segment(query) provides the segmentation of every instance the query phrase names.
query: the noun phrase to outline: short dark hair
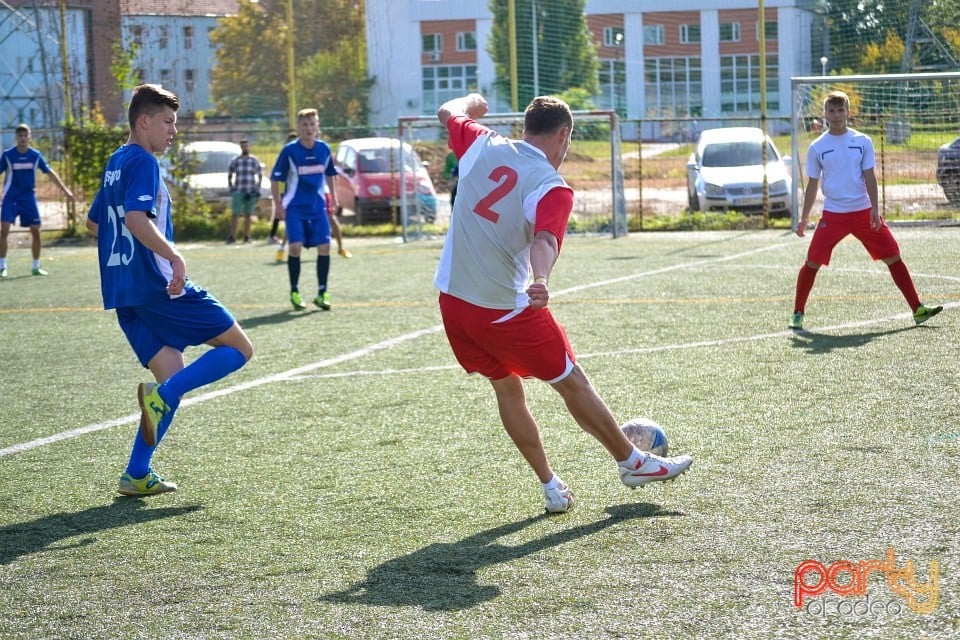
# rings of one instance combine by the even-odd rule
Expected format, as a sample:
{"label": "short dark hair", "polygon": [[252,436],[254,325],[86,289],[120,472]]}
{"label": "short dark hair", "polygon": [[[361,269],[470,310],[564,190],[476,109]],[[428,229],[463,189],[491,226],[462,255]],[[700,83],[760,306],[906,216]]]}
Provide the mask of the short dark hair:
{"label": "short dark hair", "polygon": [[561,99],[551,96],[540,96],[533,99],[527,107],[524,116],[524,132],[532,135],[551,134],[556,132],[563,127],[573,128],[573,117],[569,105]]}
{"label": "short dark hair", "polygon": [[143,114],[152,115],[167,107],[171,108],[175,112],[179,109],[180,103],[176,95],[158,85],[150,84],[144,84],[134,87],[128,111],[128,121],[132,131],[135,127],[136,120]]}

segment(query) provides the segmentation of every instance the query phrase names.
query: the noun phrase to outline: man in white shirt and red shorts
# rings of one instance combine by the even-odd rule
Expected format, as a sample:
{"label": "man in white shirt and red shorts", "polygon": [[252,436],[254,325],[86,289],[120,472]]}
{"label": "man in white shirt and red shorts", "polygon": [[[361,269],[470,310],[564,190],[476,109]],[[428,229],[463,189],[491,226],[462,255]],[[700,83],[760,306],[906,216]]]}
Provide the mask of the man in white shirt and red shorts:
{"label": "man in white shirt and red shorts", "polygon": [[491,380],[503,425],[541,483],[548,512],[564,512],[573,506],[574,495],[549,465],[538,427],[526,404],[522,378],[538,378],[550,384],[561,395],[575,421],[602,444],[618,463],[621,482],[632,488],[677,477],[693,463],[689,455],[666,458],[639,451],[631,444],[577,362],[564,330],[550,312],[548,280],[559,253],[573,202],[573,192],[557,172],[567,153],[574,120],[568,105],[554,97],[536,97],[526,109],[522,140],[507,139],[476,121],[488,111],[485,99],[476,93],[446,102],[438,111],[438,118],[449,132],[449,143],[459,162],[458,192],[435,279],[446,334],[459,364],[469,373],[478,373]]}

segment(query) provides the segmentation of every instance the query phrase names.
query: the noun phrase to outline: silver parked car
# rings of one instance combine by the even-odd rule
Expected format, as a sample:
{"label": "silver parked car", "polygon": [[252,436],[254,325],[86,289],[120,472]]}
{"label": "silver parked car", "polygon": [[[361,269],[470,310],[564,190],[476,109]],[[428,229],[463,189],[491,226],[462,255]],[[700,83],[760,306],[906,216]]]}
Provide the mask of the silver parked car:
{"label": "silver parked car", "polygon": [[[187,178],[188,185],[193,190],[201,194],[204,201],[225,207],[229,207],[231,203],[231,195],[228,184],[228,173],[230,162],[242,152],[238,143],[223,141],[192,141],[184,144],[180,151],[181,155],[188,157],[196,164],[194,170]],[[263,161],[260,163],[263,176],[261,183],[261,198],[271,198],[270,183]]]}
{"label": "silver parked car", "polygon": [[687,184],[689,208],[693,211],[718,211],[735,210],[745,214],[758,214],[763,212],[762,187],[764,167],[762,159],[762,143],[767,145],[766,172],[770,215],[789,216],[792,208],[793,194],[789,156],[781,156],[771,139],[756,127],[734,127],[704,130],[701,134],[699,140],[687,163]]}

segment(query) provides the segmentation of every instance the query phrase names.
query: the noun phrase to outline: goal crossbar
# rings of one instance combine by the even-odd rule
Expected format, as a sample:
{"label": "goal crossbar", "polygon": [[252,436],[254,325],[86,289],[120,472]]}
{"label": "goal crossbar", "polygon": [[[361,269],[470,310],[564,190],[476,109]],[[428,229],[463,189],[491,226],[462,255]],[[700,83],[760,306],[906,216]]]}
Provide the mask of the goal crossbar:
{"label": "goal crossbar", "polygon": [[[609,125],[611,176],[610,188],[612,196],[611,229],[614,238],[627,235],[627,225],[626,202],[624,187],[624,171],[621,151],[622,143],[618,114],[612,110],[584,110],[572,112],[575,124],[574,130],[576,135],[576,123],[604,123]],[[398,136],[403,142],[408,134],[419,129],[426,129],[440,131],[441,126],[435,116],[403,116],[398,119]],[[481,118],[483,124],[492,128],[503,127],[522,127],[524,113],[488,113]],[[404,222],[404,242],[407,238],[406,223],[407,215],[402,215]],[[515,135],[511,132],[504,135]]]}

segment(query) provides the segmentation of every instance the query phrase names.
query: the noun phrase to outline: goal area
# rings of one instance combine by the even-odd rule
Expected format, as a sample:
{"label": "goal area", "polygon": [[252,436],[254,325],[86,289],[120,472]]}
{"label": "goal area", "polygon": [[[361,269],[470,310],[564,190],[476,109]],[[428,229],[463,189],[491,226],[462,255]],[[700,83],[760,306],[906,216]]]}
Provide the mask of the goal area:
{"label": "goal area", "polygon": [[[568,233],[610,234],[614,238],[627,235],[627,212],[624,191],[624,172],[621,151],[621,135],[619,119],[614,110],[574,111],[574,129],[567,157],[559,172],[575,193],[574,210],[567,228]],[[413,149],[427,165],[437,191],[436,226],[442,228],[449,224],[450,209],[449,190],[444,170],[448,151],[446,131],[435,116],[407,116],[398,118],[397,135],[404,144],[400,147]],[[419,239],[426,234],[422,216],[417,215],[417,205],[413,198],[403,198],[400,204],[400,214],[404,241]],[[523,113],[486,114],[479,122],[507,137],[521,138],[523,126]]]}
{"label": "goal area", "polygon": [[[824,132],[823,100],[830,91],[843,90],[850,98],[851,127],[871,136],[876,150],[876,170],[879,186],[879,203],[882,216],[894,212],[905,215],[935,212],[943,218],[960,209],[960,190],[954,195],[952,183],[942,186],[943,173],[938,180],[938,149],[960,137],[960,72],[869,75],[811,76],[792,78],[792,162],[793,182],[798,192],[794,214],[797,221],[804,186],[805,158],[809,144]],[[960,165],[956,177],[960,182]]]}

